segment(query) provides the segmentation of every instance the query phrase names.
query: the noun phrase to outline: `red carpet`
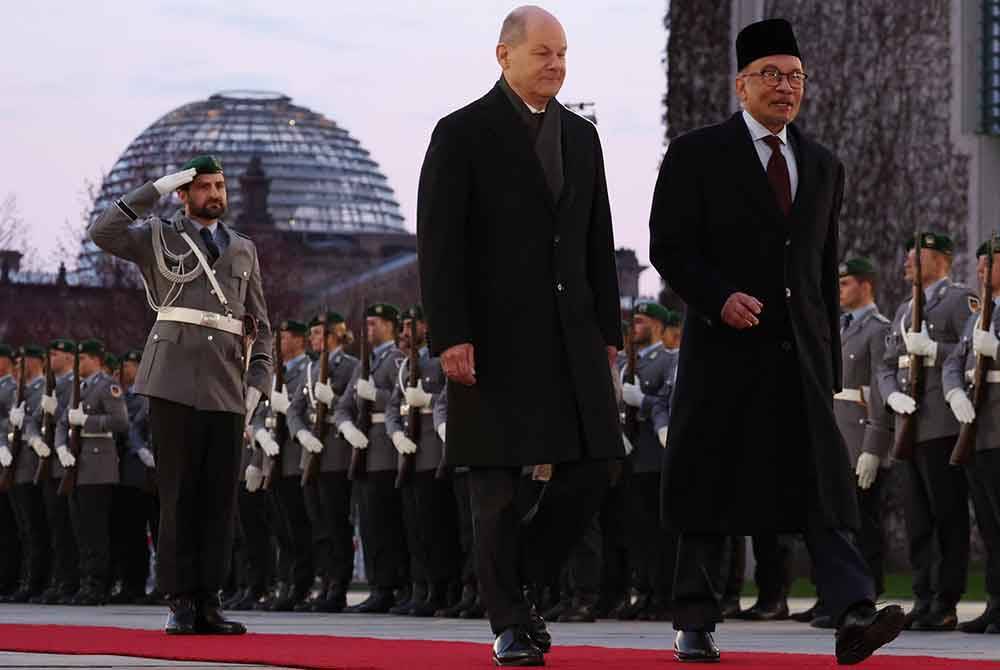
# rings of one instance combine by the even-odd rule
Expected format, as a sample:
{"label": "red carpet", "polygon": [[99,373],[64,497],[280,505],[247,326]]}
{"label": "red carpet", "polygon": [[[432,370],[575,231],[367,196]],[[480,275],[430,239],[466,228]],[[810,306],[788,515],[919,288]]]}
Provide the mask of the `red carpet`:
{"label": "red carpet", "polygon": [[[442,642],[301,635],[250,634],[239,637],[169,637],[157,631],[99,627],[4,624],[0,626],[0,651],[72,654],[104,654],[178,660],[272,665],[313,669],[362,670],[400,669],[413,670],[493,668],[488,645],[462,642]],[[578,646],[556,648],[546,658],[548,668],[587,669],[627,668],[631,670],[661,670],[667,665],[675,667],[671,652]],[[721,667],[731,670],[830,670],[839,667],[831,656],[724,652]],[[868,670],[995,670],[1000,664],[995,661],[974,661],[881,655],[872,658],[861,666]]]}

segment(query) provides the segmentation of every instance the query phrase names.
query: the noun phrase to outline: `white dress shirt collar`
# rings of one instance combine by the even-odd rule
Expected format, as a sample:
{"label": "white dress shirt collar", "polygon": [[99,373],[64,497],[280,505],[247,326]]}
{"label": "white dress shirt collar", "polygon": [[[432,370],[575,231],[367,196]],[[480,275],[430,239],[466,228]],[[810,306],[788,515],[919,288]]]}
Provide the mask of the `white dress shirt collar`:
{"label": "white dress shirt collar", "polygon": [[744,110],[742,112],[743,118],[751,134],[752,139],[755,142],[768,136],[775,135],[780,139],[783,145],[787,145],[787,125],[783,127],[779,133],[773,133],[767,128],[753,117],[748,111]]}

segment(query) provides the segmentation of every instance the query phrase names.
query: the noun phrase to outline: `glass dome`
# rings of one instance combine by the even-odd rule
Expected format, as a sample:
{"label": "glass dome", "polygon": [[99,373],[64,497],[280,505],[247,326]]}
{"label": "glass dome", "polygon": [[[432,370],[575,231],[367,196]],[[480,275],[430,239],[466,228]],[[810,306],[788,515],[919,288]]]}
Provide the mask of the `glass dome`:
{"label": "glass dome", "polygon": [[[250,91],[226,91],[172,110],[143,131],[126,149],[105,178],[94,204],[93,218],[121,196],[149,180],[176,170],[188,159],[198,154],[213,154],[222,161],[227,178],[229,210],[225,220],[232,224],[242,209],[239,180],[253,157],[259,157],[264,172],[271,179],[268,211],[279,229],[300,232],[313,239],[332,234],[405,232],[399,205],[387,180],[366,149],[344,129],[321,114],[293,104],[290,97],[277,93]],[[157,213],[168,217],[179,206],[175,198],[164,198]]]}

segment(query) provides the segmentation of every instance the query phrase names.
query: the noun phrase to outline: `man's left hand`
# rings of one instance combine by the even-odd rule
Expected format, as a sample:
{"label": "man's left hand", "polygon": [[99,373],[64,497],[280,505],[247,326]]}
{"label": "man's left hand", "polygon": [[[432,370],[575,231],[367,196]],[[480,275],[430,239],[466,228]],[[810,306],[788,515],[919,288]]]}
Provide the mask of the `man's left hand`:
{"label": "man's left hand", "polygon": [[78,407],[69,410],[68,415],[68,420],[71,426],[82,427],[87,423],[88,416],[82,409],[81,405],[76,406]]}
{"label": "man's left hand", "polygon": [[937,350],[937,342],[930,338],[927,328],[926,323],[920,332],[906,331],[904,334],[904,342],[908,353],[912,355],[927,357],[935,357]]}

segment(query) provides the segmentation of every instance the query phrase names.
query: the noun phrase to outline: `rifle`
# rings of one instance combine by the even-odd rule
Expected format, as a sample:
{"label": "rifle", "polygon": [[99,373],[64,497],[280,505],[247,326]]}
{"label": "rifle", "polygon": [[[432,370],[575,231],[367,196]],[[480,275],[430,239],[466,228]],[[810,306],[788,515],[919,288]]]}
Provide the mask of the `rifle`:
{"label": "rifle", "polygon": [[[637,355],[634,339],[634,319],[630,317],[626,327],[627,331],[624,338],[626,357],[623,383],[634,384],[636,377]],[[638,446],[639,431],[638,408],[625,404],[623,432],[634,448]]]}
{"label": "rifle", "polygon": [[[9,448],[12,454],[12,461],[9,467],[5,468],[0,476],[0,492],[6,493],[14,486],[17,461],[23,446],[23,423],[21,428],[15,427],[10,435]],[[19,362],[19,372],[18,383],[14,407],[18,407],[24,402],[26,381],[25,356],[21,355]]]}
{"label": "rifle", "polygon": [[[70,409],[78,407],[81,401],[80,366],[79,345],[77,345],[74,356],[73,375],[73,385],[70,404]],[[77,473],[76,465],[64,469],[64,474],[59,486],[57,494],[61,496],[67,496],[71,494],[76,485]],[[79,459],[81,451],[81,430],[79,426],[70,425],[68,435],[68,449],[75,459]]]}
{"label": "rifle", "polygon": [[[974,370],[973,389],[971,401],[977,412],[977,417],[970,423],[961,425],[959,435],[950,457],[950,465],[962,465],[966,463],[974,450],[978,426],[978,413],[985,401],[986,389],[985,379],[991,362],[988,357],[980,355],[976,359]],[[994,253],[1000,250],[994,243],[994,238],[991,234],[988,246],[985,277],[981,287],[981,305],[980,328],[987,332],[992,326],[994,304],[992,290],[992,279],[994,263]]]}
{"label": "rifle", "polygon": [[[912,292],[911,331],[919,332],[923,329],[925,297],[922,280],[921,246],[921,235],[918,230],[915,236]],[[912,457],[916,436],[919,406],[915,412],[900,416],[900,428],[896,431],[892,455],[896,460],[907,460]],[[923,357],[911,354],[909,358],[910,366],[910,381],[905,392],[918,403],[923,393],[924,375]]]}
{"label": "rifle", "polygon": [[[56,415],[43,412],[42,427],[42,440],[51,447],[55,445]],[[35,485],[51,478],[51,456],[44,458],[40,458],[33,479]],[[45,394],[51,396],[55,389],[55,375],[52,369],[48,354],[45,360]]]}
{"label": "rifle", "polygon": [[[365,479],[367,467],[366,449],[359,449],[355,448],[352,452],[348,473],[348,479],[352,481]],[[370,431],[372,424],[373,402],[356,397],[358,405],[356,427],[363,434],[367,436]],[[371,368],[367,328],[367,324],[360,341],[360,350],[361,366],[360,379],[368,379],[371,374]],[[367,299],[362,301],[362,315],[366,320],[367,308]]]}
{"label": "rifle", "polygon": [[[420,382],[419,351],[417,336],[417,322],[414,318],[411,322],[411,334],[408,361],[408,373],[407,388],[416,388]],[[406,485],[410,482],[415,466],[416,454],[400,454],[397,463],[397,476],[395,482],[395,488],[399,489]],[[409,406],[407,417],[407,437],[415,444],[419,445],[422,424],[420,408]]]}
{"label": "rifle", "polygon": [[[329,358],[327,341],[329,333],[325,312],[321,318],[323,333],[318,380],[323,384],[327,383],[329,375]],[[324,403],[316,401],[313,431],[319,440],[325,444],[329,425],[327,421],[328,407]],[[320,464],[320,455],[307,451],[304,457],[303,470],[300,483],[303,488],[318,475]]]}
{"label": "rifle", "polygon": [[[285,415],[274,410],[273,405],[269,404],[269,412],[265,425],[271,430],[273,437],[279,446],[279,453],[272,457],[265,453],[263,465],[263,478],[262,489],[268,491],[273,480],[281,477],[282,467],[282,455],[280,450],[286,439],[288,430]],[[284,389],[285,385],[284,372],[284,364],[280,341],[280,330],[278,336],[273,338],[274,382],[274,388],[279,391]]]}

